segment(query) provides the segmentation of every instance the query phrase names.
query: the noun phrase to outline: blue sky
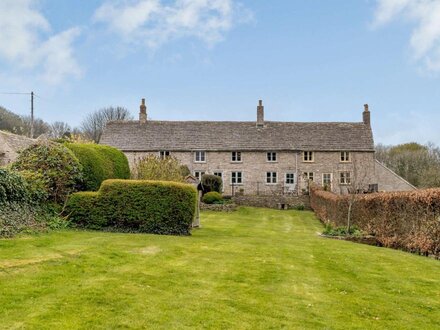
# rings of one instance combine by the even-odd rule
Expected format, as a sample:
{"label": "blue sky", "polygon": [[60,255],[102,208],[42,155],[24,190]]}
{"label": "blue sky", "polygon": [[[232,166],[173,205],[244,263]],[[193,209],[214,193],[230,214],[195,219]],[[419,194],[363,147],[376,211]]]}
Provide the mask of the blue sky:
{"label": "blue sky", "polygon": [[[440,143],[440,0],[332,0],[290,1],[244,0],[92,0],[70,1],[48,0],[1,0],[0,5],[0,92],[25,92],[33,90],[40,97],[36,99],[36,115],[47,121],[61,120],[77,126],[87,113],[106,106],[125,106],[137,117],[141,97],[147,98],[149,117],[160,120],[255,120],[257,100],[263,98],[267,120],[292,121],[361,121],[364,102],[370,104],[375,139],[377,143],[393,144],[411,141]],[[0,94],[0,105],[21,114],[28,114],[30,101],[24,96]]]}

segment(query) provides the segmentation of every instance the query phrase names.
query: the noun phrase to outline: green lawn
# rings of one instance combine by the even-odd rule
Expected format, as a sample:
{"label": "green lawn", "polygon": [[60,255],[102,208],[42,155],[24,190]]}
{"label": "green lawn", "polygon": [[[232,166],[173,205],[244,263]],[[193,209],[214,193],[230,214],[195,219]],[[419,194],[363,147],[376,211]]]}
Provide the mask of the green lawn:
{"label": "green lawn", "polygon": [[0,329],[30,328],[39,329],[191,328],[260,329],[298,328],[338,329],[347,328],[370,329],[440,329],[440,262],[399,251],[322,238],[316,234],[323,228],[311,212],[284,211],[244,208],[232,214],[202,213],[203,229],[195,230],[192,237],[176,237],[148,235],[66,231],[8,240],[0,240]]}

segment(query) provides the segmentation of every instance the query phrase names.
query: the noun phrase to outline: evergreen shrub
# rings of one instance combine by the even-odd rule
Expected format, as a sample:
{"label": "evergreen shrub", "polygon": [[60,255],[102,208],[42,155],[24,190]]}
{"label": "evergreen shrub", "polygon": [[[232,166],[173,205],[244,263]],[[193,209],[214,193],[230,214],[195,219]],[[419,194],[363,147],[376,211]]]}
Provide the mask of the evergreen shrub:
{"label": "evergreen shrub", "polygon": [[202,188],[204,194],[211,192],[216,192],[220,194],[222,191],[222,186],[223,182],[221,177],[215,175],[205,174],[204,174],[201,179]]}
{"label": "evergreen shrub", "polygon": [[217,192],[213,191],[205,194],[202,199],[203,203],[208,204],[213,204],[218,203],[223,201],[223,198],[221,194]]}
{"label": "evergreen shrub", "polygon": [[91,229],[107,229],[126,232],[139,232],[159,234],[188,235],[195,215],[197,203],[197,191],[193,186],[181,183],[160,181],[132,180],[105,180],[97,192],[82,192],[73,194],[67,202],[65,211],[72,223],[78,226]]}
{"label": "evergreen shrub", "polygon": [[88,143],[67,143],[65,147],[69,148],[78,159],[83,168],[83,184],[80,190],[93,191],[97,191],[103,181],[109,179],[130,179],[130,171],[128,161],[124,153],[113,147]]}

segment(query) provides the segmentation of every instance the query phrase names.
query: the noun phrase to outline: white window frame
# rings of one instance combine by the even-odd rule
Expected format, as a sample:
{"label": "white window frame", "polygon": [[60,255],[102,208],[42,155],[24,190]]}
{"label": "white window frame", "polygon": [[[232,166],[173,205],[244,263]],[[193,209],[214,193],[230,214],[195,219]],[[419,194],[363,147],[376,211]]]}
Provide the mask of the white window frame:
{"label": "white window frame", "polygon": [[309,180],[314,181],[315,177],[314,176],[314,172],[303,172],[303,177],[305,180]]}
{"label": "white window frame", "polygon": [[202,170],[195,170],[194,173],[194,177],[195,177],[200,181],[203,175],[207,173],[206,172]]}
{"label": "white window frame", "polygon": [[303,162],[309,162],[307,163],[314,162],[314,152],[312,151],[303,151]]}
{"label": "white window frame", "polygon": [[223,171],[217,170],[215,171],[213,171],[213,175],[220,177],[222,180],[222,192],[224,192],[224,184]]}
{"label": "white window frame", "polygon": [[267,162],[276,162],[278,161],[277,152],[267,152],[266,154],[266,158]]}
{"label": "white window frame", "polygon": [[347,163],[351,162],[351,157],[350,152],[346,151],[341,151],[340,156],[340,162]]}
{"label": "white window frame", "polygon": [[241,163],[242,161],[242,152],[240,151],[232,151],[231,154],[231,162],[236,163]]}
{"label": "white window frame", "polygon": [[[296,173],[292,172],[288,172],[286,173],[285,174],[285,179],[284,177],[285,181],[284,179],[285,184],[291,186],[291,185],[295,185],[296,183]],[[292,180],[292,178],[288,178],[288,175],[292,175],[293,177],[293,181],[292,183],[288,182],[288,180]]]}
{"label": "white window frame", "polygon": [[324,180],[325,175],[330,175],[330,181],[329,186],[330,190],[332,189],[333,181],[333,173],[323,173],[322,176],[322,185],[324,188],[325,184],[325,178]]}
{"label": "white window frame", "polygon": [[[340,185],[351,185],[351,172],[347,171],[342,171],[344,172],[340,172],[340,179],[339,181]],[[347,173],[348,175],[348,176],[346,175]]]}
{"label": "white window frame", "polygon": [[200,150],[194,152],[194,162],[199,163],[206,163],[206,151]]}
{"label": "white window frame", "polygon": [[161,150],[163,151],[159,151],[159,155],[160,159],[165,159],[166,157],[170,157],[170,151],[166,150]]}
{"label": "white window frame", "polygon": [[273,171],[268,171],[270,172],[266,172],[266,184],[277,184],[278,182],[278,173]]}
{"label": "white window frame", "polygon": [[[244,180],[244,176],[242,171],[232,171],[231,174],[231,185],[243,185]],[[240,182],[236,182],[238,181],[238,174],[240,174]],[[235,177],[234,179],[234,174],[236,174]],[[234,181],[235,178],[235,183]]]}

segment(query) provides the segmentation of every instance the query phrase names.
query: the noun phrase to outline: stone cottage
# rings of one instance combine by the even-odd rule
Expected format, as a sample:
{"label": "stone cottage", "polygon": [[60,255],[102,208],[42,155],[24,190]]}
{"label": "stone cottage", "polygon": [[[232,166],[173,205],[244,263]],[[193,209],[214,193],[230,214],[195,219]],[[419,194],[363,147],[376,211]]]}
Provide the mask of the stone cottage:
{"label": "stone cottage", "polygon": [[148,120],[145,99],[142,99],[138,121],[115,121],[108,124],[102,136],[101,143],[115,147],[123,151],[129,160],[131,169],[135,170],[138,161],[150,154],[162,157],[174,156],[187,166],[195,177],[199,178],[205,173],[221,176],[224,183],[224,193],[228,195],[244,194],[253,195],[289,194],[299,195],[307,191],[309,182],[313,181],[337,193],[343,193],[349,190],[378,191],[410,190],[415,188],[375,160],[373,135],[370,123],[369,105],[365,105],[362,122],[277,122],[264,120],[264,104],[259,100],[256,121],[241,122],[235,121],[164,121]]}
{"label": "stone cottage", "polygon": [[4,166],[14,161],[18,156],[19,151],[28,147],[36,142],[36,140],[28,138],[24,136],[18,135],[3,131],[0,131],[0,166]]}

